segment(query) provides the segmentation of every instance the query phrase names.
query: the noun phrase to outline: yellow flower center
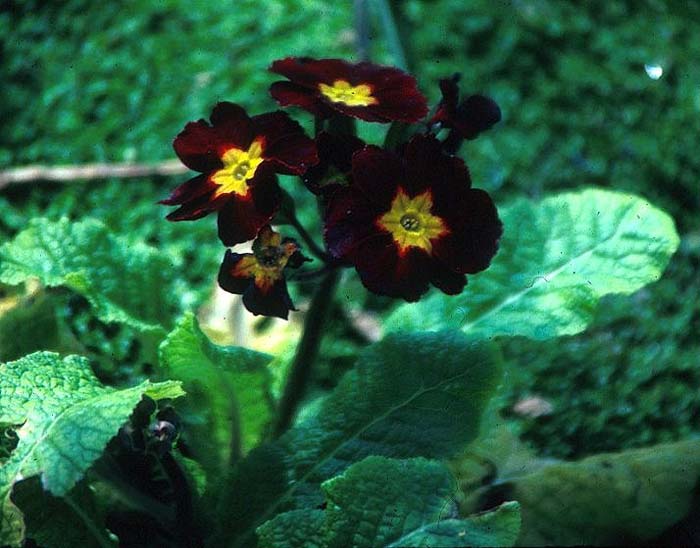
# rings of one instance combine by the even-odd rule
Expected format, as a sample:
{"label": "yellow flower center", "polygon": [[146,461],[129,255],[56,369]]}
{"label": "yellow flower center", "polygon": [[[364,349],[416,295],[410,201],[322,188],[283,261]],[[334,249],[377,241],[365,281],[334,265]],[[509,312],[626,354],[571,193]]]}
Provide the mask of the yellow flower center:
{"label": "yellow flower center", "polygon": [[400,253],[405,253],[409,247],[417,247],[426,250],[429,254],[432,250],[432,240],[446,235],[449,230],[441,218],[431,213],[433,202],[430,190],[411,198],[400,188],[392,203],[390,210],[377,220],[378,226],[391,234],[398,245]]}
{"label": "yellow flower center", "polygon": [[236,148],[228,149],[221,157],[224,166],[212,175],[211,179],[215,184],[219,185],[215,192],[214,198],[227,194],[233,193],[241,195],[246,195],[248,191],[248,181],[253,178],[258,167],[264,160],[262,157],[262,139],[258,138],[253,141],[247,151]]}
{"label": "yellow flower center", "polygon": [[318,84],[320,91],[326,98],[335,103],[342,103],[350,107],[375,105],[379,102],[371,95],[372,89],[369,85],[363,84],[353,86],[348,82],[344,80],[335,80],[331,86],[323,83]]}
{"label": "yellow flower center", "polygon": [[232,273],[235,277],[252,277],[256,286],[266,295],[277,281],[281,279],[283,271],[292,255],[299,249],[295,243],[289,242],[283,243],[280,234],[272,231],[269,227],[264,227],[253,246],[253,253],[245,255],[236,265]]}

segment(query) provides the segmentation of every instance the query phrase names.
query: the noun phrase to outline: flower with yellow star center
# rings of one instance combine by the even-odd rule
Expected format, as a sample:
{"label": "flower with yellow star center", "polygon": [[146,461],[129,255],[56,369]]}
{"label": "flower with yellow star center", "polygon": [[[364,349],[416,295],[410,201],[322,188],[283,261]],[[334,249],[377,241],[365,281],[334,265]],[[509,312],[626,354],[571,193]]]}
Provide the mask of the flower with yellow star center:
{"label": "flower with yellow star center", "polygon": [[378,226],[390,233],[399,247],[400,253],[405,253],[409,247],[418,247],[430,253],[432,249],[431,240],[441,237],[447,234],[449,230],[441,218],[431,213],[433,202],[431,192],[427,191],[412,198],[400,187],[389,210],[377,220]]}
{"label": "flower with yellow star center", "polygon": [[352,86],[348,81],[339,79],[334,81],[331,86],[323,83],[319,83],[319,91],[330,101],[336,103],[341,103],[348,106],[355,107],[361,106],[362,107],[377,104],[376,98],[372,96],[372,89],[369,85],[363,84]]}
{"label": "flower with yellow star center", "polygon": [[305,57],[289,57],[273,62],[269,70],[285,77],[287,81],[274,82],[270,88],[270,94],[283,106],[295,105],[305,109],[324,120],[340,114],[371,122],[386,123],[397,121],[412,123],[420,120],[428,113],[427,100],[418,89],[415,78],[396,68],[383,66],[367,62],[349,63],[340,59],[313,59]]}
{"label": "flower with yellow star center", "polygon": [[214,195],[215,198],[225,194],[229,194],[234,193],[240,195],[246,195],[248,191],[247,181],[253,178],[258,167],[264,160],[262,156],[262,139],[255,139],[247,150],[243,150],[236,148],[232,148],[226,151],[221,157],[224,167],[215,172],[211,177],[212,182],[218,185]]}

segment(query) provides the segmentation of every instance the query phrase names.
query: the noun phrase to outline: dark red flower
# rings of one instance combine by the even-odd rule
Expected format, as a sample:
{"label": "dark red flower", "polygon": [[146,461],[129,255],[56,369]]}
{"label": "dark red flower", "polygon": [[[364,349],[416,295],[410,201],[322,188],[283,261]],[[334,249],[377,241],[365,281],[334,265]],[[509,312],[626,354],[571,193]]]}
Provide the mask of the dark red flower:
{"label": "dark red flower", "polygon": [[253,253],[240,254],[227,250],[218,275],[218,282],[222,289],[231,293],[243,295],[243,304],[251,312],[256,315],[274,316],[287,319],[289,310],[295,310],[288,292],[283,270],[287,267],[298,268],[307,258],[302,255],[296,242],[289,238],[283,239],[267,225],[261,229],[253,245]]}
{"label": "dark red flower", "polygon": [[337,135],[322,131],[316,138],[319,161],[316,165],[308,169],[302,178],[308,189],[315,194],[323,194],[336,185],[343,185],[348,184],[352,163],[352,155],[365,146],[364,141],[352,135]]}
{"label": "dark red flower", "polygon": [[170,196],[160,203],[181,206],[166,217],[174,221],[199,219],[213,211],[218,211],[219,236],[225,245],[231,245],[253,239],[261,227],[269,222],[279,208],[280,192],[275,173],[301,174],[318,161],[315,142],[304,135],[302,127],[280,111],[249,117],[241,106],[222,101],[216,105],[210,117],[211,125],[204,120],[188,123],[174,141],[173,146],[180,159],[187,167],[201,173],[175,189]]}
{"label": "dark red flower", "polygon": [[470,177],[463,160],[442,153],[440,142],[432,136],[417,135],[407,145],[402,156],[370,145],[352,156],[352,185],[338,188],[330,197],[325,220],[325,239],[330,254],[354,265],[366,287],[375,293],[417,301],[431,283],[447,294],[458,294],[466,284],[466,275],[486,269],[497,250],[502,227],[492,200],[485,191],[471,188]]}
{"label": "dark red flower", "polygon": [[491,99],[481,95],[471,95],[459,103],[459,92],[458,85],[459,75],[455,75],[453,78],[440,80],[440,86],[442,93],[442,97],[435,114],[430,120],[431,124],[439,123],[444,127],[452,129],[454,133],[454,138],[474,140],[480,133],[489,129],[501,120],[501,111],[497,104]]}
{"label": "dark red flower", "polygon": [[290,79],[273,83],[270,89],[271,95],[283,106],[296,105],[322,117],[330,117],[334,111],[367,121],[385,123],[394,121],[415,122],[427,115],[427,101],[420,92],[413,77],[395,68],[376,65],[366,62],[354,64],[338,59],[322,59],[318,60],[302,57],[290,57],[273,62],[270,70]]}

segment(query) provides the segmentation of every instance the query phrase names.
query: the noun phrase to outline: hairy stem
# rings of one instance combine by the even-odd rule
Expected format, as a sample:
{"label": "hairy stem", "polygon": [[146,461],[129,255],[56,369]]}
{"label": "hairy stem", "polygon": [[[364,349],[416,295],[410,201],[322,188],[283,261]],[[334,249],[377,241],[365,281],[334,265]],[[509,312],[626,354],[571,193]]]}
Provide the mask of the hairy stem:
{"label": "hairy stem", "polygon": [[320,345],[327,316],[333,301],[333,296],[339,277],[339,268],[330,268],[321,281],[317,291],[313,298],[306,317],[302,337],[297,347],[279,406],[277,420],[274,430],[274,436],[278,437],[288,429],[292,423],[305,393],[310,380],[313,367]]}

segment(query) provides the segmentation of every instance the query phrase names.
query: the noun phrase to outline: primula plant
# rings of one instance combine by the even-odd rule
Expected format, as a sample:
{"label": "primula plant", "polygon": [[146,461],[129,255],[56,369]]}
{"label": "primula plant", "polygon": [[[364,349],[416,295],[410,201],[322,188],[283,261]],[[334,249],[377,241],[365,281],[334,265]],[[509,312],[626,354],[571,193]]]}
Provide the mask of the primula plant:
{"label": "primula plant", "polygon": [[[430,108],[415,78],[405,71],[368,62],[290,57],[272,62],[269,71],[284,78],[271,84],[269,93],[285,110],[250,115],[242,103],[218,102],[207,119],[187,123],[173,141],[175,153],[192,174],[163,199],[168,219],[192,229],[215,213],[218,231],[197,230],[196,249],[223,257],[210,276],[226,292],[237,295],[250,314],[304,324],[276,356],[249,348],[216,344],[196,313],[197,298],[181,282],[187,268],[179,255],[113,232],[100,220],[36,219],[0,248],[0,281],[8,286],[31,288],[84,309],[94,325],[126,329],[144,366],[132,375],[141,381],[125,387],[85,356],[91,344],[75,329],[70,345],[32,353],[0,367],[0,506],[2,510],[0,544],[14,546],[217,546],[276,548],[304,547],[497,546],[651,541],[685,517],[693,499],[693,486],[665,482],[679,467],[700,474],[699,446],[695,440],[654,449],[663,459],[648,459],[642,449],[565,464],[531,458],[497,413],[497,389],[510,378],[502,372],[501,342],[517,336],[540,341],[584,331],[604,294],[628,294],[659,278],[679,243],[672,219],[640,196],[591,188],[531,200],[521,198],[497,204],[472,176],[459,151],[502,119],[494,100],[459,88],[458,75],[440,80],[441,99]],[[382,333],[362,338],[354,330],[341,372],[327,372],[339,324],[348,320],[338,289],[374,300]],[[576,513],[603,483],[619,511],[613,519],[599,514],[591,523]],[[386,126],[384,142],[363,142],[360,123]],[[304,199],[318,217],[297,214]],[[629,469],[639,470],[640,485],[630,487]],[[285,322],[272,322],[269,333],[286,329]],[[663,510],[655,499],[665,489]]]}

